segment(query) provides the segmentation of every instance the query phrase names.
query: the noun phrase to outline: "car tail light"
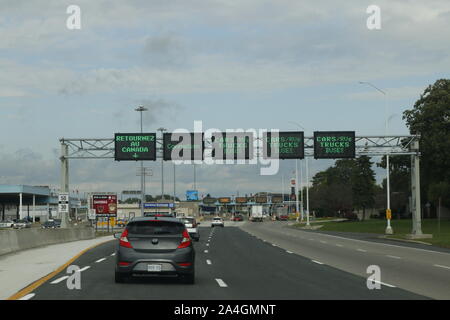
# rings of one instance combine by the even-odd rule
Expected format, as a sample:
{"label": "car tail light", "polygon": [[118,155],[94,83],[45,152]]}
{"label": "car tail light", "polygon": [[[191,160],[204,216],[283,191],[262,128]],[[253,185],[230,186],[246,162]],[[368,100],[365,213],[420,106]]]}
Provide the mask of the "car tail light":
{"label": "car tail light", "polygon": [[129,248],[133,248],[127,237],[128,235],[128,231],[129,230],[125,229],[122,234],[119,240],[120,242],[120,246],[123,247]]}
{"label": "car tail light", "polygon": [[186,248],[190,246],[191,244],[191,239],[187,230],[185,229],[182,234],[182,240],[178,247],[178,249]]}
{"label": "car tail light", "polygon": [[126,262],[119,262],[119,266],[126,267],[124,266],[128,266],[132,263]]}
{"label": "car tail light", "polygon": [[184,267],[188,267],[192,265],[192,263],[188,262],[184,262],[186,263],[178,263],[179,266]]}

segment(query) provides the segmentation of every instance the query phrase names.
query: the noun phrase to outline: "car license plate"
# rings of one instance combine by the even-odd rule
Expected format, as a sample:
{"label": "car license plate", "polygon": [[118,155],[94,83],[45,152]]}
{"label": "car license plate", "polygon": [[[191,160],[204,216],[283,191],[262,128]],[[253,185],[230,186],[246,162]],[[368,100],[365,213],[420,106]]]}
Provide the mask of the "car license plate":
{"label": "car license plate", "polygon": [[158,264],[149,264],[148,267],[148,272],[161,272],[162,268],[162,266]]}

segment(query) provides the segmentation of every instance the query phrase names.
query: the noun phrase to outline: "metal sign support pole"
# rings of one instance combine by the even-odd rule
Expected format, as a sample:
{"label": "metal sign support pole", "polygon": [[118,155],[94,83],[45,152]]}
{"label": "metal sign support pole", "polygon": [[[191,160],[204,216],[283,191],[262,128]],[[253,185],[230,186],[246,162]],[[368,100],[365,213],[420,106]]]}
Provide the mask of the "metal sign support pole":
{"label": "metal sign support pole", "polygon": [[[61,158],[60,156],[61,164],[61,191],[59,192],[69,192],[69,176],[68,149],[68,145],[62,141],[61,144]],[[67,220],[67,215],[68,214],[64,213],[61,216],[61,228],[66,228],[68,227]],[[70,205],[70,193],[69,196],[68,202]]]}

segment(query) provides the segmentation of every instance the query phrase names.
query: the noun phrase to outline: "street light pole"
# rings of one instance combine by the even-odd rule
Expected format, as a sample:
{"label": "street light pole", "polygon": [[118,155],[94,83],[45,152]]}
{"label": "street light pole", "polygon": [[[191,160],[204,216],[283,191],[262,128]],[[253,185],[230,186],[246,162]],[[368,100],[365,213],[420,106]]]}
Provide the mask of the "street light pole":
{"label": "street light pole", "polygon": [[[295,189],[296,195],[296,207],[297,223],[298,221],[300,208],[299,207],[299,191],[298,184],[299,186],[298,167],[298,159],[296,159],[296,179]],[[301,221],[303,221],[303,212],[301,212]]]}
{"label": "street light pole", "polygon": [[[387,201],[387,207],[386,211],[387,225],[385,233],[388,234],[393,234],[393,230],[391,226],[391,216],[390,193],[390,158],[389,154],[386,154],[386,167]],[[385,134],[387,137],[388,131],[388,97],[387,92],[385,92],[369,82],[364,82],[360,81],[359,83],[361,84],[365,84],[370,86],[385,96]]]}
{"label": "street light pole", "polygon": [[[141,167],[141,173],[140,171],[141,177],[141,216],[144,216],[144,212],[145,192],[145,182],[144,165],[143,161],[139,161],[141,162],[140,169]],[[142,112],[149,110],[143,106],[140,106],[134,110],[140,112],[140,128],[142,134],[143,132],[143,121]]]}
{"label": "street light pole", "polygon": [[[305,180],[306,178],[306,195],[307,201],[306,206],[307,204],[306,212],[307,222],[306,226],[310,227],[309,214],[309,180],[308,182],[309,176],[309,165],[308,160],[305,156],[306,166],[306,174]],[[291,123],[295,125],[305,131],[306,131],[306,129],[298,123],[294,121],[288,121]],[[302,189],[302,222],[303,220],[303,187]]]}
{"label": "street light pole", "polygon": [[310,216],[309,199],[309,163],[308,158],[305,158],[306,164],[306,174],[305,172],[306,178],[306,182],[307,186],[306,191],[306,213],[307,221],[306,226],[309,227],[310,225],[310,221],[309,214]]}
{"label": "street light pole", "polygon": [[[164,201],[164,160],[162,157],[161,162],[161,168],[162,172],[161,183],[161,200]],[[157,130],[161,132],[161,137],[163,137],[164,132],[168,130],[162,127]]]}

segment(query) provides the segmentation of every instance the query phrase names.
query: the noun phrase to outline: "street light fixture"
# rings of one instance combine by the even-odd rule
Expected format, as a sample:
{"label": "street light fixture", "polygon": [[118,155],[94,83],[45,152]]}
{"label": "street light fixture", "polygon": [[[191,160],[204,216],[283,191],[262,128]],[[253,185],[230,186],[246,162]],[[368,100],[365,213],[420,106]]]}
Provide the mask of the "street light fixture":
{"label": "street light fixture", "polygon": [[[387,227],[385,233],[388,234],[393,234],[393,230],[391,226],[391,218],[390,195],[390,158],[389,154],[386,154],[386,158],[387,180],[387,207],[386,211],[387,223]],[[387,137],[388,131],[388,123],[391,118],[391,116],[388,120],[388,97],[387,92],[385,92],[369,82],[360,81],[359,83],[363,85],[365,84],[373,88],[385,96],[385,134]]]}
{"label": "street light fixture", "polygon": [[[143,161],[139,161],[141,162],[141,215],[144,216],[145,188],[145,182],[144,165]],[[135,111],[140,112],[140,128],[142,134],[143,132],[143,121],[142,114],[143,112],[149,110],[142,105],[135,109]]]}

